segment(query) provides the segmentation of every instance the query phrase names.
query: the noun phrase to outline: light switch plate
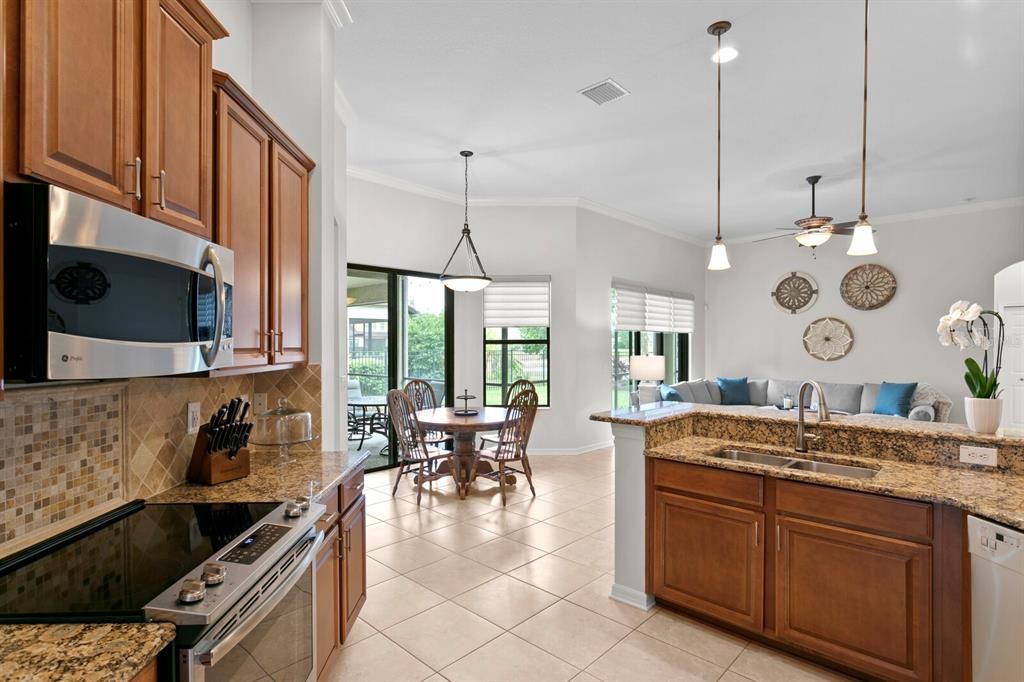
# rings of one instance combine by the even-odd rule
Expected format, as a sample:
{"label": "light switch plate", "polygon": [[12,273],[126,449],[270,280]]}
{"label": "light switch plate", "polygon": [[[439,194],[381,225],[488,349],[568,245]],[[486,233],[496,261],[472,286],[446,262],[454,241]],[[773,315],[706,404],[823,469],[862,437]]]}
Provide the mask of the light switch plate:
{"label": "light switch plate", "polygon": [[997,466],[998,460],[998,449],[993,447],[988,447],[961,445],[959,458],[961,463],[990,466]]}
{"label": "light switch plate", "polygon": [[197,434],[200,428],[201,418],[200,414],[201,404],[200,402],[189,402],[187,405],[187,434]]}
{"label": "light switch plate", "polygon": [[267,393],[254,393],[253,408],[253,413],[256,415],[260,415],[267,411]]}

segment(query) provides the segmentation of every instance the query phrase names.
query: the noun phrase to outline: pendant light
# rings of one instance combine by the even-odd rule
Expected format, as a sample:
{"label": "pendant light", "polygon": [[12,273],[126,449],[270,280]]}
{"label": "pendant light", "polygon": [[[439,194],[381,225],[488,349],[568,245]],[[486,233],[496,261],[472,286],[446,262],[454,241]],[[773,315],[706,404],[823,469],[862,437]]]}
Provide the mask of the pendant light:
{"label": "pendant light", "polygon": [[864,79],[863,102],[862,137],[861,209],[847,254],[853,256],[861,256],[877,254],[877,250],[873,237],[874,229],[868,221],[866,210],[866,161],[867,127],[868,79],[868,0],[864,1]]}
{"label": "pendant light", "polygon": [[[717,167],[716,186],[716,238],[711,250],[710,258],[707,268],[709,270],[724,270],[730,268],[726,247],[721,237],[721,76],[722,60],[716,60],[717,72]],[[721,54],[721,36],[731,28],[731,23],[727,21],[718,21],[708,27],[707,32],[717,38],[717,54]]]}
{"label": "pendant light", "polygon": [[[447,263],[440,277],[445,286],[457,292],[472,292],[481,290],[488,286],[492,281],[484,269],[471,236],[468,220],[468,160],[474,153],[468,150],[464,150],[459,153],[464,158],[465,168],[465,203],[464,224],[460,238]],[[464,274],[449,274],[449,270],[455,257],[465,242],[466,246],[464,250],[465,260]]]}

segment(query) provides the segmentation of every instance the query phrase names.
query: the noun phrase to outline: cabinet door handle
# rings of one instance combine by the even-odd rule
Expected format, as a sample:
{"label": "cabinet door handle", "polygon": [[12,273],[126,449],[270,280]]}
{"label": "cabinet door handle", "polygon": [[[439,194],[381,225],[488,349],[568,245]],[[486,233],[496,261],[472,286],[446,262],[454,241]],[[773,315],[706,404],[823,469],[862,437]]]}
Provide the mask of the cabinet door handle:
{"label": "cabinet door handle", "polygon": [[781,552],[781,534],[780,525],[776,524],[777,551]]}
{"label": "cabinet door handle", "polygon": [[[275,333],[273,329],[268,331],[264,332],[260,339],[260,345],[259,352],[262,353],[273,352],[273,339]],[[269,349],[265,349],[263,342],[263,337],[270,337],[270,345]]]}
{"label": "cabinet door handle", "polygon": [[160,170],[159,175],[154,178],[158,180],[159,184],[158,193],[159,200],[153,203],[158,204],[162,210],[166,210],[166,174],[165,170]]}
{"label": "cabinet door handle", "polygon": [[133,192],[125,192],[129,194],[133,194],[136,200],[141,200],[142,196],[141,184],[142,182],[142,161],[140,157],[136,156],[134,162],[126,165],[130,166],[134,166],[135,174],[135,188]]}
{"label": "cabinet door handle", "polygon": [[340,537],[335,540],[337,547],[337,551],[336,555],[338,559],[345,559],[344,546]]}
{"label": "cabinet door handle", "polygon": [[759,546],[759,521],[755,521],[754,530],[754,547]]}
{"label": "cabinet door handle", "polygon": [[346,551],[351,551],[351,535],[352,529],[350,528],[345,530],[345,545]]}

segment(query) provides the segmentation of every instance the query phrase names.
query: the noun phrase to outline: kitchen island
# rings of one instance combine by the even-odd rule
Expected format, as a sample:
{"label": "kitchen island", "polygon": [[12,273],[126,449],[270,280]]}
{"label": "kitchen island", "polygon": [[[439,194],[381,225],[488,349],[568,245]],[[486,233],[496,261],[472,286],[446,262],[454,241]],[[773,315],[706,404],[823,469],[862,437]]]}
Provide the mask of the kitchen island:
{"label": "kitchen island", "polygon": [[[753,637],[859,674],[907,680],[953,679],[970,670],[970,576],[966,542],[966,512],[1024,529],[1024,439],[1017,433],[980,435],[954,424],[925,424],[878,416],[839,416],[820,424],[810,415],[805,426],[815,435],[811,452],[795,452],[796,414],[760,408],[661,403],[592,415],[591,419],[611,423],[615,440],[616,518],[614,598],[645,609],[659,603],[699,615]],[[998,463],[992,468],[959,462],[963,444],[995,449]],[[821,463],[857,467],[821,473]]]}

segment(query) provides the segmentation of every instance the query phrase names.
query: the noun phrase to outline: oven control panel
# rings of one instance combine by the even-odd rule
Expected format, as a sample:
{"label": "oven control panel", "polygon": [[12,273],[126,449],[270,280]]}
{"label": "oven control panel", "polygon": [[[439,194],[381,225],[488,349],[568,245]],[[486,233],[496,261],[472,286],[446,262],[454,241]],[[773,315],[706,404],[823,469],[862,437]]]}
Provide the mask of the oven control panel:
{"label": "oven control panel", "polygon": [[237,543],[227,552],[219,557],[220,561],[244,564],[251,564],[266,552],[289,531],[290,527],[269,523],[260,526],[254,531]]}

